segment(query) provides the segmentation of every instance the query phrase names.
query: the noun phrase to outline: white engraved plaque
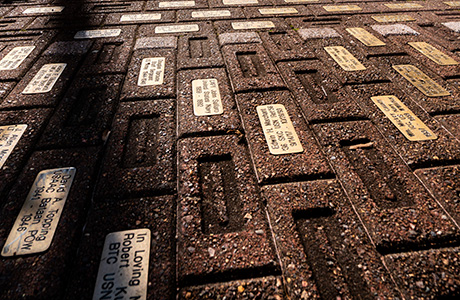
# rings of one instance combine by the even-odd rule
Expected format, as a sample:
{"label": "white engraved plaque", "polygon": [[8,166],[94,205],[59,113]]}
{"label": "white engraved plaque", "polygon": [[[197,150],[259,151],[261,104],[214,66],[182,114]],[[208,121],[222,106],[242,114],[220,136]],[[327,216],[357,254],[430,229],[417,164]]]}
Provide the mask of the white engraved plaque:
{"label": "white engraved plaque", "polygon": [[11,50],[0,62],[0,70],[13,70],[19,67],[22,62],[26,59],[35,48],[35,46],[22,46],[20,47],[16,47]]}
{"label": "white engraved plaque", "polygon": [[65,63],[57,63],[53,64],[46,64],[42,66],[42,67],[32,79],[26,87],[22,93],[23,94],[32,94],[45,93],[51,91],[54,85],[57,81],[64,70],[67,64]]}
{"label": "white engraved plaque", "polygon": [[194,32],[199,31],[199,26],[196,24],[190,24],[188,25],[171,25],[157,26],[155,29],[155,33],[173,33],[190,32]]}
{"label": "white engraved plaque", "polygon": [[134,299],[145,300],[147,296],[147,290],[150,248],[151,233],[149,229],[136,229],[110,233],[106,236],[99,266],[96,284],[93,296],[93,300],[108,299]]}
{"label": "white engraved plaque", "polygon": [[168,2],[159,2],[159,7],[162,8],[182,7],[186,7],[195,6],[195,1],[172,1]]}
{"label": "white engraved plaque", "polygon": [[21,210],[15,222],[2,251],[2,256],[6,257],[39,253],[47,250],[51,243],[61,215],[77,169],[69,167],[41,171],[37,176],[32,186]]}
{"label": "white engraved plaque", "polygon": [[120,22],[128,22],[145,21],[160,20],[161,18],[161,14],[159,13],[147,13],[145,14],[130,14],[122,15],[120,19]]}
{"label": "white engraved plaque", "polygon": [[191,13],[192,18],[198,18],[217,17],[227,17],[231,16],[231,12],[228,10],[221,10],[217,11],[195,11]]}
{"label": "white engraved plaque", "polygon": [[88,39],[99,38],[112,37],[116,37],[120,35],[122,30],[120,29],[101,29],[97,30],[89,30],[79,31],[75,34],[74,39]]}
{"label": "white engraved plaque", "polygon": [[281,14],[297,14],[298,12],[298,10],[294,8],[262,8],[260,9],[259,10],[260,14],[264,15]]}
{"label": "white engraved plaque", "polygon": [[55,13],[59,13],[63,11],[65,7],[63,6],[51,6],[49,7],[43,7],[29,8],[23,11],[23,14],[38,14]]}
{"label": "white engraved plaque", "polygon": [[274,155],[297,153],[303,152],[303,148],[284,105],[280,104],[272,104],[270,105],[261,105],[256,108],[269,149],[270,153]]}
{"label": "white engraved plaque", "polygon": [[138,80],[138,86],[143,86],[160,85],[164,82],[165,59],[164,57],[154,57],[152,58],[146,58],[142,60],[142,62]]}
{"label": "white engraved plaque", "polygon": [[28,126],[24,124],[17,124],[19,125],[14,125],[0,126],[0,169],[1,169],[16,145],[22,136]]}
{"label": "white engraved plaque", "polygon": [[194,114],[197,116],[218,115],[223,113],[222,102],[217,79],[197,79],[192,81],[193,101]]}
{"label": "white engraved plaque", "polygon": [[275,24],[271,21],[249,21],[245,22],[232,22],[232,28],[236,30],[251,29],[259,29],[274,28],[275,26]]}

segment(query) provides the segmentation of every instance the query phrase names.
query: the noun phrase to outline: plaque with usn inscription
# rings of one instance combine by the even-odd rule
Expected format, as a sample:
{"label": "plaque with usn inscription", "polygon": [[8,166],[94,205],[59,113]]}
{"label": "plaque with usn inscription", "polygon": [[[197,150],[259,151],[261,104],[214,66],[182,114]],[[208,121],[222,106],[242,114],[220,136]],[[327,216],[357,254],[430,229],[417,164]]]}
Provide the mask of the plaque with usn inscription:
{"label": "plaque with usn inscription", "polygon": [[51,90],[57,81],[67,65],[66,63],[56,63],[52,64],[46,64],[42,66],[42,67],[32,79],[22,92],[22,94],[32,94],[45,93],[51,91]]}
{"label": "plaque with usn inscription", "polygon": [[425,95],[431,97],[436,97],[449,96],[450,93],[428,76],[416,67],[412,65],[393,65],[392,67],[401,75],[410,82]]}
{"label": "plaque with usn inscription", "polygon": [[194,114],[197,116],[203,116],[223,114],[222,102],[217,79],[212,78],[210,79],[197,79],[192,81],[193,101]]}
{"label": "plaque with usn inscription", "polygon": [[6,257],[39,253],[47,250],[51,244],[55,232],[74,178],[77,170],[71,166],[66,168],[53,169],[41,171],[37,176],[32,186],[21,210],[6,241],[2,251],[2,256]]}
{"label": "plaque with usn inscription", "polygon": [[15,125],[0,126],[0,171],[4,164],[20,139],[25,131],[28,125],[22,124]]}
{"label": "plaque with usn inscription", "polygon": [[138,86],[143,86],[160,85],[164,82],[165,59],[164,57],[154,57],[152,58],[144,58],[142,61],[139,75],[138,80]]}
{"label": "plaque with usn inscription", "polygon": [[324,47],[324,48],[329,55],[341,66],[343,70],[348,71],[353,71],[366,70],[366,67],[359,62],[348,50],[341,46],[331,46],[329,47]]}
{"label": "plaque with usn inscription", "polygon": [[385,115],[403,134],[409,141],[420,141],[433,140],[437,138],[437,136],[406,106],[394,95],[387,95],[383,96],[370,97],[374,103]]}
{"label": "plaque with usn inscription", "polygon": [[445,65],[443,66],[452,65],[458,65],[458,62],[446,54],[442,52],[433,46],[425,42],[409,42],[408,44],[433,61],[439,65]]}
{"label": "plaque with usn inscription", "polygon": [[264,134],[266,140],[271,154],[276,155],[298,153],[303,152],[303,148],[285,107],[281,104],[272,104],[270,105],[265,105],[257,106],[257,111],[259,119],[261,123]]}
{"label": "plaque with usn inscription", "polygon": [[149,229],[134,229],[111,233],[106,236],[102,253],[95,287],[93,296],[93,300],[108,299],[130,299],[147,300],[147,290],[150,250],[151,233]]}

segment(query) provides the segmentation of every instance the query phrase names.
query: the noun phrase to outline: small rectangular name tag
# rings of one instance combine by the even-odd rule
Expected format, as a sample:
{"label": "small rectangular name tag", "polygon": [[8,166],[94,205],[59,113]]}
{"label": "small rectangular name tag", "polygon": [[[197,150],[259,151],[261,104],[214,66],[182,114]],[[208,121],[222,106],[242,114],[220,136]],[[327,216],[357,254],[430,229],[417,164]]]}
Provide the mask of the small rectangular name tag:
{"label": "small rectangular name tag", "polygon": [[22,136],[28,126],[24,124],[17,124],[19,125],[14,125],[0,126],[0,171],[1,169],[16,145]]}
{"label": "small rectangular name tag", "polygon": [[13,70],[19,67],[21,63],[25,60],[36,47],[37,46],[22,46],[20,47],[16,47],[11,50],[0,62],[0,70]]}
{"label": "small rectangular name tag", "polygon": [[130,22],[143,21],[160,20],[161,18],[161,14],[159,13],[147,13],[145,14],[130,14],[122,15],[120,19],[120,22]]}
{"label": "small rectangular name tag", "polygon": [[433,46],[427,43],[423,42],[409,42],[408,44],[433,61],[439,65],[458,65],[458,62],[456,61],[446,54],[445,54]]}
{"label": "small rectangular name tag", "polygon": [[217,11],[195,11],[191,13],[192,18],[196,18],[219,17],[229,17],[231,16],[231,12],[228,10],[221,10]]}
{"label": "small rectangular name tag", "polygon": [[360,41],[365,45],[369,47],[382,46],[386,44],[370,33],[366,30],[365,29],[356,27],[357,28],[347,28],[346,31],[348,32]]}
{"label": "small rectangular name tag", "polygon": [[86,39],[101,38],[112,37],[116,37],[120,35],[122,30],[120,29],[102,29],[98,30],[89,30],[79,31],[75,34],[74,39]]}
{"label": "small rectangular name tag", "polygon": [[371,97],[372,100],[377,106],[403,134],[409,141],[423,141],[436,139],[437,137],[424,123],[395,96],[391,95],[381,96]]}
{"label": "small rectangular name tag", "polygon": [[411,83],[425,95],[431,97],[437,97],[448,96],[451,94],[432,79],[425,74],[416,67],[412,65],[392,65],[393,69],[397,71],[401,75]]}
{"label": "small rectangular name tag", "polygon": [[190,24],[188,25],[171,25],[157,26],[155,29],[155,33],[175,33],[190,32],[194,32],[199,31],[199,25],[195,24]]}
{"label": "small rectangular name tag", "polygon": [[160,85],[164,82],[165,59],[164,57],[155,57],[153,58],[146,58],[142,60],[142,62],[138,80],[138,86],[143,86]]}
{"label": "small rectangular name tag", "polygon": [[33,184],[21,210],[6,241],[2,251],[2,256],[6,257],[39,253],[47,250],[51,244],[53,238],[76,172],[74,167],[54,169],[41,171],[37,176]]}
{"label": "small rectangular name tag", "polygon": [[147,300],[147,289],[149,265],[151,233],[149,229],[135,229],[111,233],[107,235],[105,240],[98,271],[97,279],[93,296],[93,300],[108,299],[132,299]]}
{"label": "small rectangular name tag", "polygon": [[50,6],[48,7],[43,7],[29,8],[23,11],[23,14],[38,14],[55,13],[59,13],[63,11],[65,7],[63,6]]}
{"label": "small rectangular name tag", "polygon": [[280,104],[273,104],[269,105],[265,105],[257,106],[257,111],[258,115],[270,153],[274,155],[298,153],[303,152],[303,148],[284,105]]}
{"label": "small rectangular name tag", "polygon": [[42,66],[42,67],[32,79],[23,91],[22,94],[32,94],[45,93],[51,91],[51,90],[57,81],[64,70],[67,64],[65,63],[57,63],[55,64],[46,64]]}
{"label": "small rectangular name tag", "polygon": [[218,115],[223,113],[223,108],[217,79],[197,79],[192,81],[193,100],[194,114],[197,116]]}
{"label": "small rectangular name tag", "polygon": [[332,46],[330,47],[324,47],[324,48],[331,57],[341,66],[343,70],[348,71],[355,71],[364,70],[367,68],[359,62],[348,50],[341,46]]}
{"label": "small rectangular name tag", "polygon": [[274,28],[275,26],[275,24],[273,22],[269,21],[249,21],[245,22],[233,22],[232,24],[232,28],[236,30],[249,29],[261,29]]}

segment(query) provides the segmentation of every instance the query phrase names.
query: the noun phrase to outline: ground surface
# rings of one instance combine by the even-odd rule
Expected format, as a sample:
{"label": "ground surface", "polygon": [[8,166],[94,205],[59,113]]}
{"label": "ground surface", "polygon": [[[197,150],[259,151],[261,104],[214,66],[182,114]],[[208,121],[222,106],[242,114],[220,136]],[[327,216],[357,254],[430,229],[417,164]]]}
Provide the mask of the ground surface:
{"label": "ground surface", "polygon": [[[114,1],[12,0],[0,2],[0,60],[17,47],[36,46],[17,67],[0,70],[0,126],[26,124],[27,128],[0,171],[0,247],[3,248],[39,171],[74,166],[76,174],[48,251],[0,258],[0,299],[92,299],[105,238],[109,233],[147,227],[151,233],[147,293],[149,299],[456,299],[460,298],[460,64],[460,6],[460,2],[435,1],[279,0]],[[258,114],[261,105],[284,105],[302,147],[299,153],[271,155]],[[424,123],[429,132],[405,126],[401,132],[370,97],[394,95]],[[50,90],[32,94],[24,93],[43,64],[66,63],[65,69]],[[193,100],[205,95],[206,85],[214,85],[214,101],[206,116],[195,116]],[[154,86],[138,80],[143,59],[152,58],[157,71]],[[112,29],[113,37],[75,39],[76,32],[91,29]],[[331,55],[334,46],[343,46],[360,64],[347,57],[342,68]],[[121,299],[125,291],[106,286],[109,296],[94,299]],[[424,42],[436,48],[422,54],[412,42]],[[408,138],[418,132],[433,139],[411,142]],[[352,28],[361,28],[373,35],[358,39]],[[281,147],[283,135],[269,139],[272,147]],[[402,74],[409,68],[400,65],[416,66],[407,79]],[[43,12],[35,8],[62,6],[66,7]],[[392,106],[402,120],[401,106]],[[221,99],[215,94],[216,81]]]}

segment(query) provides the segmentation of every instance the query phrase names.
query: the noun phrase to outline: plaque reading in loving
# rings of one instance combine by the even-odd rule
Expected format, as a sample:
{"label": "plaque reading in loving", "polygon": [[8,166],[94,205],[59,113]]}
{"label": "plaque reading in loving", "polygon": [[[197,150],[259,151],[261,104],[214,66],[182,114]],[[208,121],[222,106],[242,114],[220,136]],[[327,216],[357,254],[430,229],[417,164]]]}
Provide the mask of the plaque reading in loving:
{"label": "plaque reading in loving", "polygon": [[25,131],[28,125],[22,124],[15,125],[0,126],[0,171],[4,164],[20,139]]}
{"label": "plaque reading in loving", "polygon": [[138,80],[138,86],[143,86],[160,85],[164,82],[165,59],[164,57],[154,57],[152,58],[144,58],[142,61],[141,67]]}
{"label": "plaque reading in loving", "polygon": [[47,7],[43,7],[29,8],[24,10],[23,13],[24,14],[42,14],[55,13],[59,13],[63,11],[65,7],[63,6],[51,6]]}
{"label": "plaque reading in loving", "polygon": [[111,233],[106,236],[103,248],[95,287],[93,296],[93,300],[108,299],[132,299],[147,300],[147,291],[150,249],[151,233],[149,229],[135,229]]}
{"label": "plaque reading in loving", "polygon": [[298,14],[298,10],[294,8],[263,8],[259,9],[260,14],[264,15],[281,14]]}
{"label": "plaque reading in loving", "polygon": [[217,79],[212,78],[210,79],[197,79],[192,81],[193,101],[194,115],[199,116],[218,115],[223,113],[223,108]]}
{"label": "plaque reading in loving", "polygon": [[228,10],[218,10],[214,11],[195,11],[191,13],[192,18],[202,18],[223,17],[229,17],[231,16],[231,12]]}
{"label": "plaque reading in loving", "polygon": [[401,75],[410,82],[425,95],[431,97],[437,97],[448,96],[451,94],[432,79],[425,74],[416,67],[412,65],[393,65],[392,67]]}
{"label": "plaque reading in loving", "polygon": [[122,30],[120,29],[101,29],[97,30],[89,30],[79,31],[75,34],[74,39],[86,39],[101,38],[112,37],[116,37],[120,35]]}
{"label": "plaque reading in loving", "polygon": [[359,11],[363,9],[357,5],[330,5],[328,6],[323,6],[324,9],[329,12],[350,11]]}
{"label": "plaque reading in loving", "polygon": [[32,94],[45,93],[51,91],[51,90],[57,81],[64,70],[67,64],[65,63],[55,63],[53,64],[46,64],[42,66],[42,67],[32,79],[23,91],[22,94]]}
{"label": "plaque reading in loving", "polygon": [[391,3],[389,4],[383,4],[386,6],[391,9],[408,9],[423,8],[423,6],[419,4],[415,3]]}
{"label": "plaque reading in loving", "polygon": [[21,63],[25,60],[36,47],[34,46],[22,46],[20,47],[16,47],[11,50],[0,62],[0,70],[13,70],[19,67]]}
{"label": "plaque reading in loving", "polygon": [[237,5],[254,4],[258,4],[258,0],[223,0],[223,4],[226,5]]}
{"label": "plaque reading in loving", "polygon": [[21,210],[14,224],[2,250],[2,256],[6,257],[32,254],[46,251],[50,246],[72,184],[77,169],[69,167],[41,171],[37,176],[32,186]]}
{"label": "plaque reading in loving", "polygon": [[408,44],[433,61],[439,65],[445,65],[443,66],[452,65],[458,65],[458,62],[446,54],[442,52],[433,46],[425,42],[409,42]]}
{"label": "plaque reading in loving", "polygon": [[261,105],[256,108],[258,115],[270,153],[274,155],[297,153],[303,152],[303,148],[284,105],[278,104],[272,104],[270,105]]}
{"label": "plaque reading in loving", "polygon": [[380,16],[372,16],[372,20],[373,19],[378,22],[384,23],[395,22],[403,22],[416,21],[415,19],[408,15],[382,15]]}
{"label": "plaque reading in loving", "polygon": [[373,102],[398,129],[409,141],[420,141],[433,140],[437,138],[437,136],[407,107],[394,95],[381,96],[371,97]]}
{"label": "plaque reading in loving", "polygon": [[120,19],[120,22],[128,22],[145,21],[160,20],[161,18],[161,14],[159,13],[146,13],[144,14],[130,14],[122,15]]}
{"label": "plaque reading in loving", "polygon": [[175,33],[190,32],[194,32],[199,31],[199,25],[195,24],[189,24],[187,25],[171,25],[157,26],[155,29],[155,33]]}
{"label": "plaque reading in loving", "polygon": [[324,48],[329,55],[341,66],[343,70],[348,71],[355,71],[364,70],[367,68],[359,62],[348,50],[341,46],[331,46],[329,47],[324,47]]}
{"label": "plaque reading in loving", "polygon": [[245,22],[232,22],[232,28],[236,30],[251,29],[261,29],[274,28],[275,26],[275,24],[271,21],[249,21]]}
{"label": "plaque reading in loving", "polygon": [[347,28],[346,31],[348,32],[356,38],[365,45],[370,47],[379,46],[383,46],[386,44],[385,43],[377,38],[366,30],[362,28]]}
{"label": "plaque reading in loving", "polygon": [[195,1],[169,1],[167,2],[159,2],[159,7],[162,8],[166,8],[183,7],[188,7],[195,6]]}

